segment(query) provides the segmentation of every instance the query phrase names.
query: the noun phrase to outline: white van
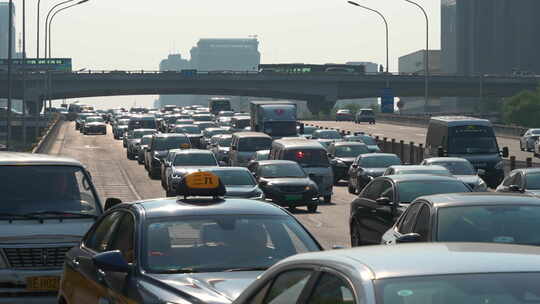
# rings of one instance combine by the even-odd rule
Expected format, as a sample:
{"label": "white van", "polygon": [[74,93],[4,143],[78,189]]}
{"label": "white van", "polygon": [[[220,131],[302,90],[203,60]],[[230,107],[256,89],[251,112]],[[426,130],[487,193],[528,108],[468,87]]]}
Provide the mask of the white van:
{"label": "white van", "polygon": [[272,138],[268,135],[263,133],[257,132],[238,132],[233,134],[231,144],[229,155],[229,166],[236,166],[247,167],[250,160],[254,157],[256,152],[262,150],[269,150],[272,144]]}

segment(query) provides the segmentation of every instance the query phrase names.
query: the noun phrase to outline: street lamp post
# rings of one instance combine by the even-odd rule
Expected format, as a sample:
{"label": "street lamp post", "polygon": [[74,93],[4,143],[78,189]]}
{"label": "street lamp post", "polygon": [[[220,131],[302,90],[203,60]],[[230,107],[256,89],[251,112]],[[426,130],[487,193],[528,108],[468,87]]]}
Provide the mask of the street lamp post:
{"label": "street lamp post", "polygon": [[57,7],[67,3],[75,1],[76,0],[65,0],[55,5],[48,11],[45,23],[45,57],[43,58],[47,58],[47,41],[48,28],[49,18],[51,14]]}
{"label": "street lamp post", "polygon": [[6,123],[7,123],[6,130],[7,134],[6,141],[6,150],[10,150],[11,140],[11,131],[12,93],[12,64],[13,56],[12,52],[13,40],[13,4],[12,0],[9,0],[8,17],[8,53],[7,76],[7,100]]}
{"label": "street lamp post", "polygon": [[424,110],[426,113],[428,109],[429,89],[429,77],[430,71],[429,66],[429,19],[427,14],[424,8],[419,4],[411,0],[403,0],[410,3],[414,5],[420,9],[424,15],[425,16],[426,24],[426,45],[424,69],[425,81],[425,99]]}
{"label": "street lamp post", "polygon": [[39,54],[40,48],[39,50],[40,42],[40,5],[40,1],[42,0],[38,0],[37,3],[37,29],[36,36],[37,34],[36,48],[37,46],[36,54],[36,58],[39,59]]}
{"label": "street lamp post", "polygon": [[59,13],[72,7],[88,2],[90,0],[82,0],[78,2],[65,7],[58,10],[53,14],[49,20],[48,29],[48,55],[50,59],[52,57],[51,53],[52,35],[52,25],[54,17]]}
{"label": "street lamp post", "polygon": [[386,19],[383,14],[376,10],[359,4],[353,1],[348,1],[349,4],[371,11],[379,15],[383,20],[385,25],[386,33],[386,71],[388,74],[389,70],[389,35],[388,24]]}

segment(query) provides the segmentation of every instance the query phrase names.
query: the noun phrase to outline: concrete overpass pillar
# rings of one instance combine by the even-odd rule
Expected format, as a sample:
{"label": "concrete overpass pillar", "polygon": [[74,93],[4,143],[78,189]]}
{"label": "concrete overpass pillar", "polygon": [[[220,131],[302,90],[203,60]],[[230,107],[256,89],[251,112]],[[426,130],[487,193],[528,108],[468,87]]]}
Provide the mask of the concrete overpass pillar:
{"label": "concrete overpass pillar", "polygon": [[337,98],[330,98],[326,96],[316,96],[318,97],[313,97],[307,100],[307,106],[313,115],[324,114],[328,114],[331,112],[337,101]]}

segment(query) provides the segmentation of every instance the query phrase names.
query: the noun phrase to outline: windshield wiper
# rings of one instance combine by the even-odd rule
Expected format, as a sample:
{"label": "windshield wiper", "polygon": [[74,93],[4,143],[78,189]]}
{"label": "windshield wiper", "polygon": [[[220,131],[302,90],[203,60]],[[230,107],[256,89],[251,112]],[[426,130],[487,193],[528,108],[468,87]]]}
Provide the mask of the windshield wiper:
{"label": "windshield wiper", "polygon": [[15,217],[25,219],[37,220],[41,220],[41,218],[27,214],[20,214],[12,213],[0,212],[0,217],[12,217],[8,220],[12,221],[14,216]]}
{"label": "windshield wiper", "polygon": [[232,272],[249,271],[264,271],[268,269],[270,267],[244,267],[242,268],[235,268],[223,270],[223,272]]}
{"label": "windshield wiper", "polygon": [[29,216],[48,215],[71,216],[86,218],[94,218],[94,219],[98,217],[97,215],[76,212],[60,211],[43,211],[39,212],[36,212],[27,214],[25,214]]}
{"label": "windshield wiper", "polygon": [[192,268],[181,268],[177,269],[172,269],[160,270],[159,273],[164,274],[183,274],[194,273],[198,273],[199,271]]}

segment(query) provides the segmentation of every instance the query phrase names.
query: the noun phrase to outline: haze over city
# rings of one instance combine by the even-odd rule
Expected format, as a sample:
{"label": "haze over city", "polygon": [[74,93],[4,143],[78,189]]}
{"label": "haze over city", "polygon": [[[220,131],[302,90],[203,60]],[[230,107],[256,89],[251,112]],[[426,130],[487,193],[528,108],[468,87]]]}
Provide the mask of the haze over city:
{"label": "haze over city", "polygon": [[[337,0],[316,1],[298,0],[293,2],[280,0],[270,2],[239,0],[225,2],[206,0],[190,2],[166,0],[161,1],[125,0],[106,1],[92,0],[56,17],[53,27],[53,57],[73,57],[73,69],[112,70],[157,70],[160,61],[172,53],[180,53],[185,58],[189,58],[189,51],[200,38],[243,38],[256,34],[260,42],[261,63],[286,63],[293,62],[316,63],[343,63],[349,61],[369,61],[383,64],[385,60],[384,43],[384,26],[381,19],[376,15]],[[420,11],[415,7],[402,0],[365,0],[358,2],[382,11],[388,20],[390,29],[390,71],[397,71],[397,61],[399,56],[424,48],[425,40],[425,23]],[[157,96],[121,96],[80,99],[86,103],[91,103],[101,108],[137,105],[151,106]],[[425,1],[420,1],[430,16],[430,49],[440,49],[440,1]],[[35,4],[27,2],[27,52],[29,57],[35,57],[36,11]],[[15,1],[17,17],[17,38],[22,29],[22,1]],[[47,0],[41,0],[42,18],[55,2]]]}

